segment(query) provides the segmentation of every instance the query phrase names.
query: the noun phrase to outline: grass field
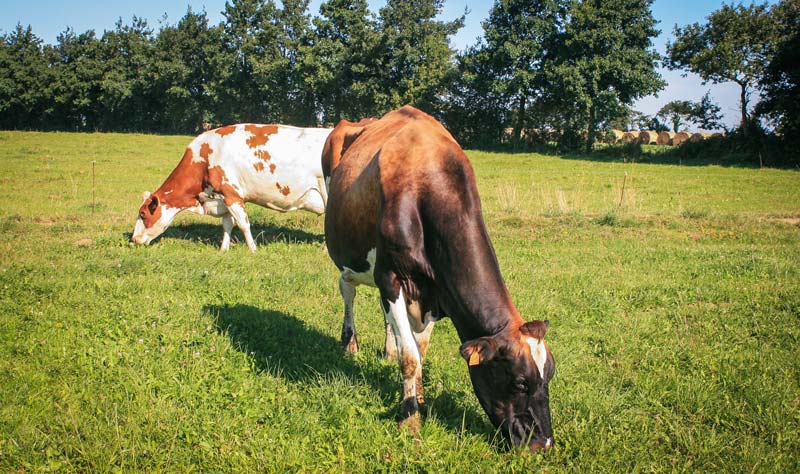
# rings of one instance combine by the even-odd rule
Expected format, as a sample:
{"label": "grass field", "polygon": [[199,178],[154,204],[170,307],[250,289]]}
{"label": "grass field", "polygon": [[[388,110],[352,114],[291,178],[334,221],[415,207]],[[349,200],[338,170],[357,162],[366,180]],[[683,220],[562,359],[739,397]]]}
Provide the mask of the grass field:
{"label": "grass field", "polygon": [[[556,448],[547,454],[521,455],[503,449],[473,394],[454,329],[447,319],[437,325],[425,369],[426,399],[423,428],[418,438],[398,430],[395,420],[400,396],[400,369],[380,359],[383,326],[376,291],[362,287],[356,300],[356,319],[363,351],[352,357],[338,347],[342,309],[335,268],[323,249],[323,218],[304,213],[281,214],[248,206],[259,248],[253,255],[240,240],[226,255],[217,251],[222,232],[219,220],[182,215],[164,236],[147,248],[128,244],[142,191],[155,189],[178,161],[190,137],[0,132],[0,167],[4,202],[0,213],[0,472],[475,472],[799,472],[800,463],[800,171],[610,162],[529,154],[468,153],[476,170],[486,222],[511,294],[526,319],[550,319],[549,340],[558,368],[550,389]],[[95,160],[95,203],[92,207],[92,161]]]}

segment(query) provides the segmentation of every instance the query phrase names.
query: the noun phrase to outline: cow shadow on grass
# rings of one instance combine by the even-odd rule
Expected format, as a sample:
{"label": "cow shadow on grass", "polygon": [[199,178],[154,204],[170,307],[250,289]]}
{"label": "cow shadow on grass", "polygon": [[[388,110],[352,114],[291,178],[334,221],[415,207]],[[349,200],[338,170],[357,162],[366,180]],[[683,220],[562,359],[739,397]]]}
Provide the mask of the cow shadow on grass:
{"label": "cow shadow on grass", "polygon": [[[302,229],[287,227],[270,223],[251,223],[251,232],[257,244],[264,244],[272,242],[281,241],[296,243],[324,243],[324,236],[308,232]],[[223,232],[221,222],[215,223],[188,223],[171,226],[158,238],[165,238],[182,239],[214,246],[219,246],[222,240]],[[244,244],[244,239],[238,228],[233,228],[231,235],[232,241]]]}
{"label": "cow shadow on grass", "polygon": [[[253,358],[255,368],[295,383],[314,383],[320,375],[337,373],[345,376],[354,384],[366,383],[378,393],[386,409],[380,418],[395,420],[399,412],[400,393],[402,384],[398,365],[370,358],[357,359],[344,352],[338,340],[309,326],[299,319],[287,313],[259,308],[247,305],[231,305],[213,305],[204,307],[204,314],[212,318],[218,331],[227,335],[237,349]],[[482,414],[469,407],[464,407],[462,401],[445,392],[428,399],[422,409],[423,416],[427,415],[429,410],[435,414],[436,419],[449,430],[459,432],[466,427],[472,432],[485,435],[489,440],[495,436],[495,431]]]}

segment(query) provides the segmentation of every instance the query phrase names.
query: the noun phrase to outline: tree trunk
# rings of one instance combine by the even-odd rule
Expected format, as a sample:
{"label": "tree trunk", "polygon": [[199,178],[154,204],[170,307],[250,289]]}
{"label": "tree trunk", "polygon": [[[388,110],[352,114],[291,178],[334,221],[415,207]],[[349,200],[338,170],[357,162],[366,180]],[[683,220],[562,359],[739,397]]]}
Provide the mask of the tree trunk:
{"label": "tree trunk", "polygon": [[587,134],[586,151],[587,154],[592,152],[593,144],[595,138],[596,118],[596,108],[593,101],[589,109],[589,117]]}
{"label": "tree trunk", "polygon": [[747,83],[739,83],[741,90],[740,96],[741,118],[741,122],[740,126],[743,136],[746,137],[748,136],[748,124],[747,101],[748,103],[747,94]]}
{"label": "tree trunk", "polygon": [[526,98],[524,94],[519,96],[518,112],[517,119],[512,132],[513,140],[514,144],[517,145],[521,142],[521,133],[524,126],[525,120],[525,110]]}

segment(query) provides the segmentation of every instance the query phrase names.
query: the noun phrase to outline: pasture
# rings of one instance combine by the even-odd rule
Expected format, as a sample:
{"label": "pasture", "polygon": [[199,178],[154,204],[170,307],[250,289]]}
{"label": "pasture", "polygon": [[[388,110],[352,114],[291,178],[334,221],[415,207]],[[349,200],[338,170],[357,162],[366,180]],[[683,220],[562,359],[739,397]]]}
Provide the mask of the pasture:
{"label": "pasture", "polygon": [[798,472],[800,457],[800,172],[793,170],[608,162],[574,157],[468,152],[476,171],[485,219],[512,297],[526,319],[550,319],[548,338],[558,367],[550,388],[556,449],[544,454],[522,455],[503,449],[474,396],[451,322],[438,322],[425,366],[426,404],[419,437],[398,430],[396,423],[401,384],[398,366],[382,360],[383,324],[376,290],[360,287],[354,313],[363,351],[351,357],[338,346],[343,312],[335,268],[323,249],[323,218],[306,213],[282,214],[247,205],[259,249],[252,255],[234,230],[237,241],[225,255],[217,251],[222,232],[219,220],[183,214],[151,247],[128,244],[143,191],[157,188],[179,160],[190,136],[0,132],[3,201],[0,217],[0,471],[165,472],[574,472]]}

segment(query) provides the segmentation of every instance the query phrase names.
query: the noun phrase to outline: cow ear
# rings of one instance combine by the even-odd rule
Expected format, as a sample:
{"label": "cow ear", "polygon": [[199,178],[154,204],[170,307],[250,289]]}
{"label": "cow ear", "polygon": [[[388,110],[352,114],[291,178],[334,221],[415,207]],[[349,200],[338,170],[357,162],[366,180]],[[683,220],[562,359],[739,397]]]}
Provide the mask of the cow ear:
{"label": "cow ear", "polygon": [[153,195],[152,195],[149,202],[148,207],[150,214],[154,214],[156,210],[159,205],[159,200],[157,196]]}
{"label": "cow ear", "polygon": [[549,320],[535,320],[524,324],[520,327],[520,331],[523,335],[531,337],[540,340],[544,338],[546,331],[549,326]]}
{"label": "cow ear", "polygon": [[476,366],[494,358],[497,352],[498,346],[497,342],[494,337],[482,337],[465,342],[461,347],[460,350],[461,355],[467,362],[469,366]]}
{"label": "cow ear", "polygon": [[150,196],[152,194],[148,191],[144,191],[146,192],[143,192],[143,201],[147,200]]}

